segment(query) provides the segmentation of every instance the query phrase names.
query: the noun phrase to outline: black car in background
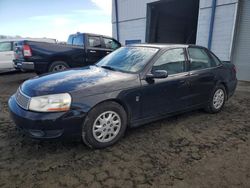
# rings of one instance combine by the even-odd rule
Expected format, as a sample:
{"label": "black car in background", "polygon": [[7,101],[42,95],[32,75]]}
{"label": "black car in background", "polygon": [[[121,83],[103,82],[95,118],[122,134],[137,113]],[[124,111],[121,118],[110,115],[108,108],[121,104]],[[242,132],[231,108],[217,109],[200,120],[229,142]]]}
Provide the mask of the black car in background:
{"label": "black car in background", "polygon": [[210,113],[217,113],[223,108],[225,101],[229,99],[233,94],[237,84],[236,73],[234,65],[230,63],[223,63],[211,52],[205,48],[192,45],[149,45],[143,44],[120,48],[104,58],[95,65],[77,69],[68,70],[61,72],[34,78],[24,82],[13,96],[9,100],[9,107],[13,118],[18,128],[23,132],[32,138],[45,139],[56,138],[66,136],[75,136],[81,138],[89,146],[95,148],[103,148],[111,145],[117,142],[124,134],[125,130],[129,127],[133,127],[159,119],[175,114],[191,110],[203,108]]}
{"label": "black car in background", "polygon": [[122,46],[119,42],[112,38],[105,36],[93,34],[85,33],[77,33],[69,36],[68,40],[66,45],[60,44],[54,44],[43,42],[37,42],[26,40],[16,42],[15,47],[15,53],[14,66],[19,69],[24,70],[34,70],[38,74],[61,71],[70,68],[87,66],[88,65],[92,65],[111,52]]}

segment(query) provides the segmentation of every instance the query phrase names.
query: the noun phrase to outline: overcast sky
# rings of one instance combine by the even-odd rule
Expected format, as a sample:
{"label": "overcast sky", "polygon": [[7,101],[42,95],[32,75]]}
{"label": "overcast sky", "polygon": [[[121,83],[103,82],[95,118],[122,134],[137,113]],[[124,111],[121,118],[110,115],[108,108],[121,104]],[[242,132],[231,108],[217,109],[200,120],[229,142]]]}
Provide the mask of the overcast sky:
{"label": "overcast sky", "polygon": [[66,41],[69,34],[78,32],[88,32],[112,36],[111,11],[111,6],[112,0],[0,0],[0,35],[20,35],[23,37],[41,37],[54,38],[62,41]]}

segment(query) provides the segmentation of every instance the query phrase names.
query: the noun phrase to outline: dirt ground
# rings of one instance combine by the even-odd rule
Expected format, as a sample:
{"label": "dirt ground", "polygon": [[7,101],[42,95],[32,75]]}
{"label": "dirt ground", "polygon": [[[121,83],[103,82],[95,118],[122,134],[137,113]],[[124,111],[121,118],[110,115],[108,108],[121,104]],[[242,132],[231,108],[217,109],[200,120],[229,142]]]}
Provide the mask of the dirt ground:
{"label": "dirt ground", "polygon": [[7,102],[9,97],[25,79],[35,75],[31,73],[21,73],[0,75],[0,103],[1,107],[0,116],[0,187],[80,187],[181,187],[185,188],[190,187],[194,188],[199,187],[250,187],[250,83],[240,83],[234,96],[226,103],[225,107],[221,113],[212,115],[201,111],[196,111],[176,116],[127,131],[126,136],[117,144],[112,147],[101,150],[93,150],[89,149],[79,141],[56,141],[44,142],[32,140],[18,135],[8,113]]}

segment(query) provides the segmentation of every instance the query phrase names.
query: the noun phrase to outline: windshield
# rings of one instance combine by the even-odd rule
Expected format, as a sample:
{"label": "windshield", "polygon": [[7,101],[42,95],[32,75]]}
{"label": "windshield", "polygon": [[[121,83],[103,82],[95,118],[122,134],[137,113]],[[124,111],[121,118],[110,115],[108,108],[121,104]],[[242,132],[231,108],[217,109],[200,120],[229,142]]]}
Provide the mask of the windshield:
{"label": "windshield", "polygon": [[95,65],[105,68],[108,68],[112,70],[116,70],[120,71],[133,73],[141,71],[149,60],[156,54],[158,50],[157,48],[141,47],[122,47],[120,48],[104,58]]}

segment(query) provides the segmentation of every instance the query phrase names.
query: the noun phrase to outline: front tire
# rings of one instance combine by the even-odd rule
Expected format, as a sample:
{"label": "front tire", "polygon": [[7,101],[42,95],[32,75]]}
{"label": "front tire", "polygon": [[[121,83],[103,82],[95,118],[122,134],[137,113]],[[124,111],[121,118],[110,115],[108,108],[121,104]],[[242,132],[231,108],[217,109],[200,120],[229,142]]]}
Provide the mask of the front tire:
{"label": "front tire", "polygon": [[82,139],[84,143],[88,146],[92,148],[103,148],[108,147],[114,144],[120,140],[124,135],[125,131],[127,127],[127,115],[123,107],[119,104],[115,102],[105,102],[98,105],[91,110],[88,114],[82,128]]}
{"label": "front tire", "polygon": [[212,93],[212,95],[211,95],[209,100],[208,105],[205,109],[207,112],[212,113],[216,113],[220,112],[223,108],[226,100],[227,98],[227,94],[224,86],[223,85],[220,85],[216,86]]}

